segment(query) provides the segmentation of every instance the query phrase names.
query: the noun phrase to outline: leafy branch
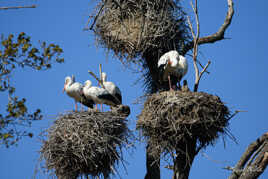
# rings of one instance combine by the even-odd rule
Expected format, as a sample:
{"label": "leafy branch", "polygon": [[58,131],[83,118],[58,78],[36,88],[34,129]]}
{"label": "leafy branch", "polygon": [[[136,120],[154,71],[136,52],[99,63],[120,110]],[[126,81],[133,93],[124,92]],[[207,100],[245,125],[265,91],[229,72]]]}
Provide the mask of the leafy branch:
{"label": "leafy branch", "polygon": [[0,54],[0,92],[6,93],[8,95],[8,99],[6,107],[4,114],[0,114],[0,144],[5,144],[7,148],[11,145],[16,144],[16,142],[24,136],[32,137],[33,134],[23,130],[22,128],[31,126],[32,121],[40,120],[42,119],[41,110],[37,109],[34,113],[29,113],[26,104],[26,98],[19,99],[15,94],[15,87],[11,86],[10,80],[12,76],[12,72],[17,68],[22,68],[28,67],[39,71],[42,70],[47,70],[51,68],[53,62],[59,63],[63,63],[64,59],[60,56],[63,52],[59,45],[51,44],[46,45],[46,42],[39,42],[40,47],[34,47],[29,36],[22,32],[15,38],[11,33],[7,38],[1,37]]}

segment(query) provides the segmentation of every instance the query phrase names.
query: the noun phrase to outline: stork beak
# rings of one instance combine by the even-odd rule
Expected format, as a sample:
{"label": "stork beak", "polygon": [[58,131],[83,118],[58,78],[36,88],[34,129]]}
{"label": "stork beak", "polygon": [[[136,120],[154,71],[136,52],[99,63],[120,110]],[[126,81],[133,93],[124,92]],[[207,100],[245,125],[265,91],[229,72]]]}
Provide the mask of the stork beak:
{"label": "stork beak", "polygon": [[172,63],[170,59],[168,61],[168,65],[172,65]]}

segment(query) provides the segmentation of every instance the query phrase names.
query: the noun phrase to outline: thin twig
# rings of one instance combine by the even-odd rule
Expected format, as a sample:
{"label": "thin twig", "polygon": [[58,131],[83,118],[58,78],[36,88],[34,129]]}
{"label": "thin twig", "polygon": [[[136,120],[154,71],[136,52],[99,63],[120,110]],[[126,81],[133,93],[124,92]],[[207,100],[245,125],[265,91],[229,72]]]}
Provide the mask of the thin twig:
{"label": "thin twig", "polygon": [[203,69],[200,73],[197,79],[194,87],[194,91],[196,92],[198,88],[200,80],[204,72],[206,72],[207,69],[211,63],[211,61],[209,60],[205,67]]}
{"label": "thin twig", "polygon": [[0,7],[0,10],[5,10],[12,9],[16,9],[29,8],[35,8],[38,6],[34,5],[30,5],[32,6],[20,6],[6,7]]}
{"label": "thin twig", "polygon": [[[203,70],[204,68],[204,67],[198,59],[197,61],[198,63]],[[206,73],[209,74],[210,74],[210,72],[205,70]]]}
{"label": "thin twig", "polygon": [[195,33],[194,33],[192,24],[190,20],[189,16],[187,16],[187,22],[190,27],[190,29],[194,40],[196,38]]}
{"label": "thin twig", "polygon": [[[96,22],[99,16],[103,10],[104,5],[105,7],[106,0],[102,5],[98,13],[95,17],[92,24],[91,25],[89,29],[90,30],[92,30],[93,29]],[[87,24],[88,26],[89,23],[90,17]]]}
{"label": "thin twig", "polygon": [[241,110],[237,110],[227,119],[230,120],[231,119],[240,112],[248,112],[246,111]]}
{"label": "thin twig", "polygon": [[105,88],[103,84],[102,70],[102,66],[103,65],[99,64],[99,68],[100,78],[99,85],[104,88]]}

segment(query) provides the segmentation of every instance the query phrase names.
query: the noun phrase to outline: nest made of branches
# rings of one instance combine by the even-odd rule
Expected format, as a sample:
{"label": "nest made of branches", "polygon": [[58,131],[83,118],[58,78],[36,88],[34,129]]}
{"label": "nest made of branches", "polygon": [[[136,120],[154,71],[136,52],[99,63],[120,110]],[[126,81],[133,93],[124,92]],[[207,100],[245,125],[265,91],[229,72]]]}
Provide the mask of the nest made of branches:
{"label": "nest made of branches", "polygon": [[93,17],[93,23],[90,28],[95,32],[97,42],[109,50],[113,51],[115,55],[126,62],[133,62],[137,64],[138,56],[143,56],[151,52],[152,49],[157,50],[159,56],[168,51],[175,49],[179,50],[191,37],[188,26],[186,24],[186,20],[185,15],[180,4],[180,0],[135,0],[137,1],[129,0],[101,0],[97,6],[95,15]]}
{"label": "nest made of branches", "polygon": [[165,91],[151,95],[144,104],[144,108],[139,116],[138,115],[137,129],[141,130],[142,134],[154,148],[151,150],[152,155],[158,155],[161,153],[169,154],[175,151],[183,143],[191,141],[196,141],[199,145],[199,149],[203,148],[210,144],[213,144],[215,140],[222,134],[226,133],[230,117],[230,113],[227,106],[226,107],[219,97],[202,92]]}
{"label": "nest made of branches", "polygon": [[104,178],[108,178],[110,174],[114,174],[116,165],[121,161],[122,163],[122,156],[121,152],[122,148],[130,146],[129,138],[131,134],[127,126],[126,116],[130,113],[126,114],[111,112],[95,112],[73,112],[59,116],[52,126],[46,131],[47,140],[44,141],[40,152],[41,154],[41,160],[45,160],[45,168],[47,172],[56,174],[58,178],[65,178],[74,179],[85,174],[86,176],[90,175],[94,177],[99,176],[104,176]]}

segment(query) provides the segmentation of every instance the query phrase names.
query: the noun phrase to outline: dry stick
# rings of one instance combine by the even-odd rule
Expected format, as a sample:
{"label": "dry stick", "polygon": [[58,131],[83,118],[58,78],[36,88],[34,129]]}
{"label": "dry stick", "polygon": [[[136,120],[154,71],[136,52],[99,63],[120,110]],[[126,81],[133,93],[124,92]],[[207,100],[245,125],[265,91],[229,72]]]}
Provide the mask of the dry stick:
{"label": "dry stick", "polygon": [[100,78],[100,82],[99,82],[101,87],[105,88],[103,84],[102,71],[102,66],[103,65],[99,64],[99,68]]}
{"label": "dry stick", "polygon": [[191,0],[191,5],[195,15],[196,25],[196,27],[197,31],[195,35],[193,28],[193,27],[190,21],[190,20],[189,16],[187,19],[188,25],[189,23],[190,28],[194,41],[193,59],[193,61],[195,72],[195,77],[194,92],[197,92],[200,80],[204,72],[206,72],[207,69],[211,62],[210,59],[208,62],[205,67],[204,66],[202,70],[199,74],[199,70],[197,64],[198,46],[199,39],[200,33],[200,27],[198,11],[198,4],[197,6],[198,1],[196,0],[195,1],[195,7],[192,2]]}
{"label": "dry stick", "polygon": [[7,7],[0,7],[0,10],[5,10],[12,9],[16,9],[29,8],[35,8],[38,6],[34,5],[30,5],[32,6],[21,6]]}
{"label": "dry stick", "polygon": [[[198,59],[197,61],[198,63],[203,70],[204,68],[204,67]],[[208,74],[210,74],[210,72],[208,71],[204,71]]]}
{"label": "dry stick", "polygon": [[[197,58],[197,62],[202,69],[204,68],[204,66]],[[204,71],[208,74],[210,74],[210,72],[208,71]],[[189,54],[188,55],[192,57],[193,57],[193,55]],[[189,20],[188,19],[188,21],[189,21]]]}
{"label": "dry stick", "polygon": [[[232,0],[227,0],[228,6],[228,11],[226,16],[224,22],[217,32],[208,36],[203,37],[199,38],[198,45],[209,43],[213,43],[217,41],[219,41],[225,38],[224,35],[226,30],[229,26],[231,24],[232,18],[234,13],[233,2]],[[182,51],[182,53],[183,55],[187,53],[190,50],[194,48],[194,40],[191,41],[191,42],[185,45]]]}
{"label": "dry stick", "polygon": [[[197,53],[196,51],[198,50],[196,45],[198,41],[196,38],[196,36],[193,29],[192,23],[190,21],[189,15],[187,18],[188,25],[189,24],[192,35],[195,43],[194,48],[193,54],[193,58],[195,73],[195,79],[198,79],[199,75],[199,70],[196,62],[197,60]],[[196,82],[195,83],[196,85]]]}
{"label": "dry stick", "polygon": [[200,73],[196,79],[194,87],[194,92],[197,92],[200,80],[203,74],[209,66],[211,62],[210,60],[209,60],[205,67],[203,69]]}
{"label": "dry stick", "polygon": [[237,110],[227,119],[229,120],[233,118],[235,116],[240,112],[249,112],[247,111],[241,110]]}
{"label": "dry stick", "polygon": [[[106,1],[105,1],[103,5],[101,6],[100,10],[99,10],[97,15],[95,17],[92,24],[91,25],[89,29],[90,30],[92,30],[93,29],[96,22],[99,16],[103,10],[104,5],[105,5]],[[89,17],[86,27],[87,26],[88,26],[90,19]],[[86,29],[86,28],[85,27],[85,29]]]}
{"label": "dry stick", "polygon": [[88,70],[88,73],[96,79],[99,83],[100,84],[102,85],[101,81],[92,71]]}

